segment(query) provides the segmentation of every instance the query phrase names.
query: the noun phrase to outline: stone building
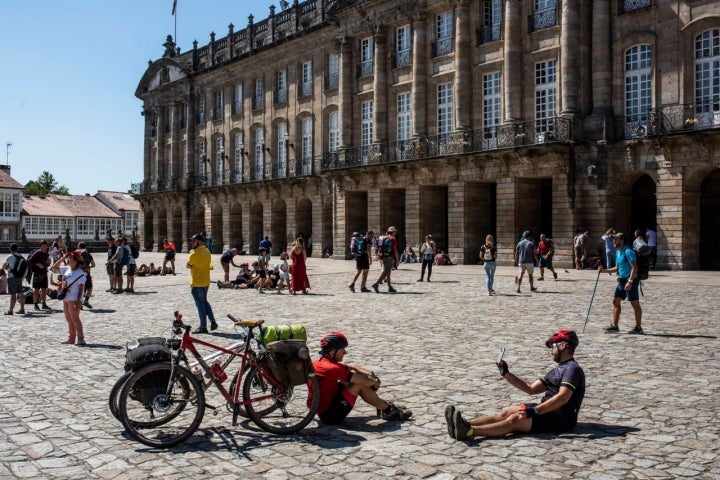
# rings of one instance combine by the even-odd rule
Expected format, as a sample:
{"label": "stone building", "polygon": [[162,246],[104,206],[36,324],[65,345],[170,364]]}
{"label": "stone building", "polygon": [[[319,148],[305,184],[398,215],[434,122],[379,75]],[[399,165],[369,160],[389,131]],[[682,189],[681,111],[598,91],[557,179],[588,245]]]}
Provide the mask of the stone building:
{"label": "stone building", "polygon": [[308,0],[279,11],[270,5],[268,17],[257,23],[251,15],[243,30],[230,25],[226,34],[183,53],[168,36],[163,57],[150,63],[135,93],[145,105],[144,181],[132,187],[144,211],[143,236],[156,242],[166,236],[181,245],[194,232],[207,231],[216,243],[255,251],[261,235],[269,235],[276,249],[284,249],[298,234],[312,238],[316,253],[331,247],[335,257],[344,258],[352,230],[399,228],[401,245],[417,245],[428,232],[457,262],[474,264],[486,233],[496,235],[501,260],[508,260],[523,229],[554,237],[558,263],[571,264],[572,239],[578,227],[590,231],[592,249],[610,225],[625,233],[637,227],[657,228],[659,267],[678,269],[720,266],[720,255],[710,237],[720,226],[720,0]]}

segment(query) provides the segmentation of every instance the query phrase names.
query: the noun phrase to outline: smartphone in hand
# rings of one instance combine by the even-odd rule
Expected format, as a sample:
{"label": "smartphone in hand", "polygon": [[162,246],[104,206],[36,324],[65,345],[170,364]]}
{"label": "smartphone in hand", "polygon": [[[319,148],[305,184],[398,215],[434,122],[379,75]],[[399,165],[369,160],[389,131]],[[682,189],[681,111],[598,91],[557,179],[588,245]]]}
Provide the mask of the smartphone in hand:
{"label": "smartphone in hand", "polygon": [[505,352],[505,348],[504,347],[500,347],[498,353],[496,363],[498,363],[502,361]]}

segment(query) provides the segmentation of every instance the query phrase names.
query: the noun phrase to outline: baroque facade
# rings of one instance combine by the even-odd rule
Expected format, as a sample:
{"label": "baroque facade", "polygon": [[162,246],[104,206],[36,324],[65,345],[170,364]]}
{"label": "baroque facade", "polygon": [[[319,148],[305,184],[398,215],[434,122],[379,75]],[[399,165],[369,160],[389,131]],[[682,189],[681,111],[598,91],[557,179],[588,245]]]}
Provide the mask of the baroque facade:
{"label": "baroque facade", "polygon": [[497,237],[500,260],[509,260],[521,231],[544,232],[555,240],[557,263],[571,264],[573,234],[580,228],[591,231],[592,249],[609,226],[628,233],[640,226],[658,231],[658,267],[677,269],[720,267],[720,253],[710,245],[720,227],[720,0],[297,0],[280,13],[270,6],[269,16],[238,31],[230,24],[226,35],[182,53],[168,36],[163,57],[150,63],[135,93],[143,102],[145,124],[144,179],[132,188],[144,211],[143,237],[156,243],[167,237],[186,248],[188,236],[204,230],[217,245],[255,251],[261,235],[269,235],[277,251],[285,248],[298,234],[312,239],[316,255],[328,248],[344,259],[350,232],[398,227],[401,244],[418,245],[428,232],[455,261],[476,264],[480,245],[489,232]]}

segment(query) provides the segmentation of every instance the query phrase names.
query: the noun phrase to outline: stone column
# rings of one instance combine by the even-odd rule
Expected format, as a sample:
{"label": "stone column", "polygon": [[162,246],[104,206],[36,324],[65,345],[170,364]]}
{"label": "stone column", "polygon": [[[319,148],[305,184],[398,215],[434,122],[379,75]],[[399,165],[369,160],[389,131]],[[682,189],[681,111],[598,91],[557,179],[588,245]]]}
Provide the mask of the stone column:
{"label": "stone column", "polygon": [[514,177],[499,177],[496,184],[497,224],[497,231],[496,242],[498,246],[498,260],[506,265],[512,265],[514,249],[518,239],[518,230],[515,226],[516,190],[516,183]]}
{"label": "stone column", "polygon": [[418,249],[424,241],[424,233],[420,231],[421,207],[420,203],[421,191],[421,186],[418,184],[406,185],[405,192],[405,225],[406,243],[414,248],[419,255]]}
{"label": "stone column", "polygon": [[346,39],[341,46],[340,73],[339,84],[339,112],[340,148],[348,148],[352,146],[353,106],[353,86],[354,80],[353,65],[352,42]]}
{"label": "stone column", "polygon": [[522,101],[523,97],[522,82],[523,63],[522,46],[522,40],[521,3],[516,0],[505,0],[504,33],[504,59],[503,71],[505,122],[516,122],[522,120]]}
{"label": "stone column", "polygon": [[145,127],[144,136],[144,181],[151,181],[153,173],[152,168],[152,147],[153,143],[152,130],[153,111],[148,110],[144,110]]}
{"label": "stone column", "polygon": [[473,208],[465,203],[465,186],[463,181],[458,182],[449,182],[447,186],[448,192],[448,208],[447,212],[448,224],[448,241],[447,252],[453,262],[460,264],[464,264],[465,256],[465,241],[464,237],[465,221],[465,208]]}
{"label": "stone column", "polygon": [[367,188],[368,206],[368,210],[367,214],[368,218],[368,228],[374,231],[376,236],[383,235],[389,225],[381,225],[381,213],[380,188],[377,187]]}
{"label": "stone column", "polygon": [[188,109],[187,114],[186,141],[185,147],[187,164],[183,166],[187,168],[184,172],[187,177],[193,177],[188,179],[194,186],[194,176],[196,172],[196,153],[195,146],[196,124],[196,113],[195,96],[191,94],[187,99],[187,105]]}
{"label": "stone column", "polygon": [[472,124],[471,119],[472,94],[471,76],[472,54],[473,50],[471,45],[469,5],[468,0],[458,0],[455,12],[454,64],[455,72],[453,92],[453,108],[456,113],[455,130],[461,130],[470,129]]}
{"label": "stone column", "polygon": [[[173,102],[170,107],[171,128],[170,139],[170,157],[169,161],[172,165],[172,175],[169,176],[168,180],[171,180],[180,178],[182,154],[180,150],[180,125],[179,118],[180,104]],[[176,188],[178,184],[174,184],[174,188]]]}
{"label": "stone column", "polygon": [[609,0],[594,0],[592,8],[592,32],[591,71],[592,111],[585,123],[586,134],[590,139],[597,140],[607,139],[610,135],[611,116],[612,72],[612,54],[610,42],[611,34],[611,9]]}
{"label": "stone column", "polygon": [[157,110],[158,114],[158,122],[156,136],[157,140],[156,153],[157,155],[154,167],[154,179],[164,178],[165,173],[165,151],[164,153],[165,145],[165,116],[168,114],[163,106]]}
{"label": "stone column", "polygon": [[387,43],[386,34],[382,26],[380,27],[374,36],[374,55],[373,100],[373,144],[381,144],[387,142],[388,126],[387,118],[388,114],[388,98],[387,89],[388,85],[387,64]]}
{"label": "stone column", "polygon": [[427,85],[427,39],[425,21],[421,19],[412,22],[413,35],[412,58],[412,82],[411,86],[412,120],[412,133],[413,137],[420,137],[426,134]]}
{"label": "stone column", "polygon": [[561,35],[560,56],[561,104],[561,115],[574,117],[577,113],[580,72],[578,63],[580,44],[580,10],[575,0],[561,0]]}

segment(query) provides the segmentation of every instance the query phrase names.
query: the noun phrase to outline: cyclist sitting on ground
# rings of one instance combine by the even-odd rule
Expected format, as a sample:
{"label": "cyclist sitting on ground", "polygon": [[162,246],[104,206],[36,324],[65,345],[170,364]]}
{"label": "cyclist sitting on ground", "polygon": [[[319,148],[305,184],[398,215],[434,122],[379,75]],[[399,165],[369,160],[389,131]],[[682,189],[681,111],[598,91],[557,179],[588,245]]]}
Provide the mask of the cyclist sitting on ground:
{"label": "cyclist sitting on ground", "polygon": [[321,347],[320,358],[312,363],[319,382],[320,392],[313,392],[311,384],[307,383],[310,389],[308,403],[312,402],[312,394],[320,394],[320,402],[317,413],[322,422],[328,424],[340,424],[352,410],[358,397],[377,409],[380,418],[387,420],[405,420],[411,417],[411,411],[381,399],[377,394],[377,390],[380,386],[381,382],[374,374],[358,366],[342,363],[348,344],[347,338],[340,332],[335,331],[326,334],[322,337],[320,343]]}
{"label": "cyclist sitting on ground", "polygon": [[451,405],[446,408],[445,413],[449,435],[460,441],[472,436],[501,437],[513,432],[532,433],[559,433],[572,431],[577,423],[578,414],[585,392],[585,374],[572,356],[579,343],[576,333],[571,330],[558,330],[545,343],[551,350],[553,360],[559,364],[544,376],[530,384],[509,372],[507,363],[502,360],[496,362],[501,376],[514,386],[528,394],[546,393],[539,404],[533,403],[525,403],[508,408],[496,414],[472,419],[469,422],[462,418],[461,412]]}

